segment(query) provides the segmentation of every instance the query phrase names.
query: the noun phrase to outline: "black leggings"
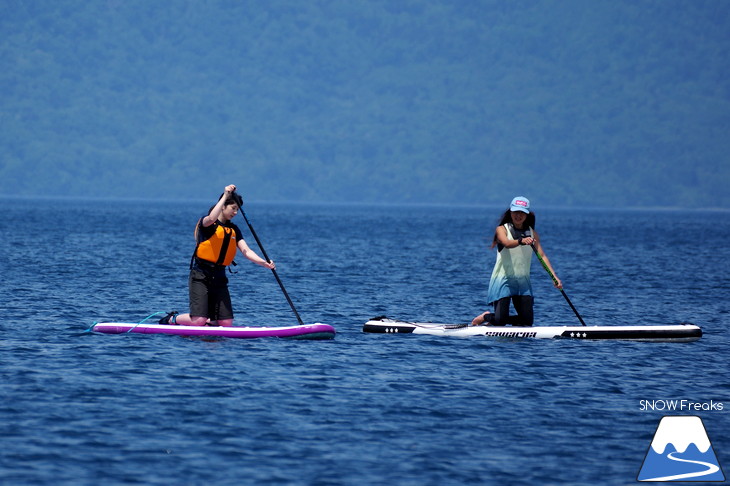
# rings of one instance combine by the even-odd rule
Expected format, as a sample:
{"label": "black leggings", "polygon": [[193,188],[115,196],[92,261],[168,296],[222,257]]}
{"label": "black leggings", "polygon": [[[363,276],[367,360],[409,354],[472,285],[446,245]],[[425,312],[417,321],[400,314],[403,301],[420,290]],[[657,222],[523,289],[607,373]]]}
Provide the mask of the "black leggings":
{"label": "black leggings", "polygon": [[[488,316],[491,325],[500,326],[508,324],[519,326],[532,326],[534,321],[533,310],[533,303],[534,301],[532,296],[513,296],[502,298],[494,303],[495,312],[492,316]],[[518,315],[509,316],[510,302],[511,301]]]}

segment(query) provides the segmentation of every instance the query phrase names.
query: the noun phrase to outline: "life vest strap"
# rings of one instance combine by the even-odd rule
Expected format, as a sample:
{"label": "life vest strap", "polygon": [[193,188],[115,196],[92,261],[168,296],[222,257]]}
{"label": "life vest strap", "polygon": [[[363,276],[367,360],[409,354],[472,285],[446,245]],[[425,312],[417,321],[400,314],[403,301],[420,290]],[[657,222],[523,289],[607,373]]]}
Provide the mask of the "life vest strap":
{"label": "life vest strap", "polygon": [[233,230],[229,228],[223,228],[224,236],[221,248],[216,262],[215,261],[216,265],[222,265],[226,257],[231,238],[231,234]]}

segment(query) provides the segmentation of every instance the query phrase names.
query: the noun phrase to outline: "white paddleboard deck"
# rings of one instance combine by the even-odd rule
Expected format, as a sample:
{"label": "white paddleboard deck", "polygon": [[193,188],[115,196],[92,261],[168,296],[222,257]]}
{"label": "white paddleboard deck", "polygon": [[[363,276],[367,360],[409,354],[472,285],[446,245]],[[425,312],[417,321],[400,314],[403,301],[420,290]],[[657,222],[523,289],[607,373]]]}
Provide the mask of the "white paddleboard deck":
{"label": "white paddleboard deck", "polygon": [[517,339],[533,338],[538,339],[572,339],[595,340],[621,340],[675,342],[687,342],[699,340],[702,335],[701,328],[693,324],[617,326],[532,326],[528,327],[508,326],[473,326],[466,324],[446,324],[409,322],[380,317],[371,319],[364,324],[363,331],[370,333],[403,333],[461,337],[478,336]]}

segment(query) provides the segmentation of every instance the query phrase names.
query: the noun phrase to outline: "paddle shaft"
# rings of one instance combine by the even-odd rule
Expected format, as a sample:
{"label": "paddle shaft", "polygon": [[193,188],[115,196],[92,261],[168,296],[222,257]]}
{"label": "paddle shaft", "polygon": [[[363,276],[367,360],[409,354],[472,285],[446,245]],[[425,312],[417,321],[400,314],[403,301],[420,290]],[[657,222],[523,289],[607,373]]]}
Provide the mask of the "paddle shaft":
{"label": "paddle shaft", "polygon": [[[533,251],[544,268],[550,276],[556,286],[558,284],[558,280],[550,269],[547,264],[536,249],[534,243],[530,245]],[[587,326],[575,307],[572,303],[563,289],[559,288],[563,296],[579,320],[583,326]]]}
{"label": "paddle shaft", "polygon": [[[275,269],[271,269],[271,270],[287,301],[295,315],[300,325],[304,325],[302,320],[294,305],[285,288]],[[269,263],[271,262],[258,236],[242,208],[240,206],[240,211],[250,231],[254,237],[262,253],[265,260]]]}

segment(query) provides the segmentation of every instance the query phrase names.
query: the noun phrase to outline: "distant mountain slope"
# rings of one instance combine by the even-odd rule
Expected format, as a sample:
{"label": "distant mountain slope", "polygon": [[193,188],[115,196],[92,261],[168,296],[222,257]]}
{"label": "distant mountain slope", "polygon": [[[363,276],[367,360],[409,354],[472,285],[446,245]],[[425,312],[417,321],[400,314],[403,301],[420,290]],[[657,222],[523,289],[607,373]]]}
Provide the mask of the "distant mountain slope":
{"label": "distant mountain slope", "polygon": [[496,2],[408,1],[331,2],[286,0],[266,2],[58,1],[8,1],[0,6],[0,195],[45,194],[184,197],[215,192],[228,182],[237,182],[250,198],[270,200],[504,204],[518,192],[542,205],[730,207],[726,188],[730,182],[730,3],[711,1]]}

